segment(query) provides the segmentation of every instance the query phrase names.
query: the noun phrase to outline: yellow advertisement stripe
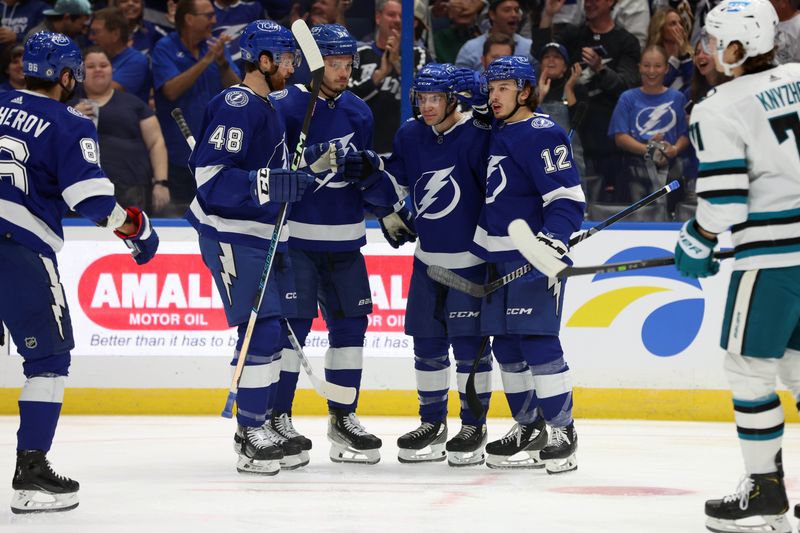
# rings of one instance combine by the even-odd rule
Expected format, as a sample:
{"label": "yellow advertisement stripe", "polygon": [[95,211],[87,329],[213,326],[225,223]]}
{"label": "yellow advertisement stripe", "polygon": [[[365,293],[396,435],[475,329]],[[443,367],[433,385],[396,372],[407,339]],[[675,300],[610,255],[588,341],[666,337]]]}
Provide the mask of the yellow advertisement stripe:
{"label": "yellow advertisement stripe", "polygon": [[568,327],[609,327],[613,321],[623,309],[638,299],[648,295],[669,290],[663,287],[641,286],[636,286],[612,290],[595,297],[584,304],[571,316],[566,325]]}
{"label": "yellow advertisement stripe", "polygon": [[[728,390],[693,390],[574,388],[574,414],[578,418],[704,421],[733,421],[732,397]],[[62,413],[70,415],[185,415],[219,416],[227,396],[227,389],[118,389],[77,388],[66,390]],[[358,413],[362,415],[418,417],[417,391],[411,390],[363,390],[360,395]],[[302,389],[297,391],[293,409],[295,415],[327,415],[327,404],[312,390]],[[21,389],[0,388],[0,415],[17,416],[17,401]],[[490,417],[511,417],[501,391],[495,391],[489,413]],[[780,392],[787,422],[800,422],[793,398],[789,392]],[[449,397],[449,412],[451,417],[457,417],[459,406],[457,392],[451,391]]]}

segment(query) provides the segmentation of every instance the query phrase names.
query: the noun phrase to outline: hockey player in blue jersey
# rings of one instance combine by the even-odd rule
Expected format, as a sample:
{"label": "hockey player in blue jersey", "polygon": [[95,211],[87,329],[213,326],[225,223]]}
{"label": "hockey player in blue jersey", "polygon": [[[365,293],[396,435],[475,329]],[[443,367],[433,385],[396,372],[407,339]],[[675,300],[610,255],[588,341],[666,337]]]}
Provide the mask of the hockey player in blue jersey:
{"label": "hockey player in blue jersey", "polygon": [[[238,328],[239,337],[232,366],[236,364],[277,216],[282,203],[299,201],[313,177],[305,172],[289,170],[284,121],[267,96],[271,91],[283,89],[300,57],[291,31],[271,21],[259,20],[248,25],[242,33],[240,45],[246,73],[243,83],[225,90],[211,100],[206,110],[200,135],[189,161],[196,180],[197,194],[185,216],[197,230],[202,258],[212,274],[221,297],[229,324]],[[294,289],[283,284],[290,267],[283,233],[253,331],[238,391],[237,430],[234,439],[238,472],[271,475],[281,470],[299,467],[305,462],[300,446],[281,437],[267,423],[271,409],[271,390],[280,375],[280,316]]]}
{"label": "hockey player in blue jersey", "polygon": [[59,276],[56,254],[63,245],[62,219],[70,208],[124,239],[133,252],[136,263],[145,264],[155,255],[158,245],[158,238],[145,213],[136,207],[121,208],[114,199],[114,187],[99,166],[97,135],[92,121],[64,104],[83,77],[83,63],[77,46],[65,35],[40,31],[26,42],[23,57],[26,89],[0,94],[0,160],[4,169],[0,182],[0,321],[6,324],[24,362],[23,369],[26,379],[19,400],[20,424],[17,436],[17,461],[12,483],[14,494],[11,507],[13,513],[65,511],[78,506],[78,482],[55,473],[45,456],[51,447],[59,417],[74,342],[69,311]]}
{"label": "hockey player in blue jersey", "polygon": [[[474,251],[493,265],[501,277],[526,263],[510,241],[507,230],[512,219],[523,218],[558,258],[564,257],[571,234],[579,229],[583,216],[585,201],[566,133],[545,115],[536,114],[536,77],[527,57],[507,56],[494,60],[483,73],[488,84],[489,102],[496,121],[492,131],[488,162],[486,200],[475,235]],[[512,467],[511,456],[525,450],[533,459],[537,452],[550,474],[577,469],[575,454],[577,444],[572,415],[572,390],[569,368],[566,363],[558,336],[564,285],[563,281],[546,278],[536,271],[501,289],[485,300],[481,314],[483,333],[493,335],[493,349],[496,359],[504,365],[528,363],[536,390],[528,407],[515,415],[516,424],[506,437],[487,445],[487,453],[497,458],[503,466]],[[545,438],[545,421],[550,427],[549,438]]]}
{"label": "hockey player in blue jersey", "polygon": [[[468,409],[464,395],[464,387],[473,361],[482,345],[480,326],[480,300],[433,282],[426,274],[427,265],[440,265],[482,284],[485,274],[485,262],[468,251],[485,196],[485,178],[490,126],[458,111],[457,80],[465,75],[450,64],[428,64],[421,69],[414,81],[410,99],[419,117],[406,121],[395,135],[392,154],[386,164],[386,169],[402,187],[409,187],[415,210],[415,226],[419,237],[407,302],[405,330],[414,340],[415,367],[421,425],[398,439],[398,460],[408,463],[447,460],[451,466],[483,465],[486,440],[485,416],[478,419]],[[461,406],[462,430],[447,442],[447,403],[450,380],[449,350],[451,346],[455,355]],[[476,373],[476,390],[486,410],[491,392],[491,351],[487,345]],[[485,97],[477,91],[470,103],[486,103]],[[473,79],[473,71],[466,69],[466,79]]]}
{"label": "hockey player in blue jersey", "polygon": [[[290,232],[289,249],[295,278],[297,311],[289,321],[300,343],[304,344],[319,306],[328,327],[330,345],[325,355],[325,375],[329,382],[358,389],[361,382],[364,338],[368,323],[367,315],[372,312],[371,295],[365,260],[359,249],[367,243],[364,216],[365,202],[390,218],[411,217],[398,201],[393,183],[385,174],[372,172],[372,166],[381,167],[381,159],[371,150],[372,142],[373,117],[369,108],[362,100],[346,89],[354,64],[358,59],[356,42],[341,24],[317,25],[311,31],[324,59],[325,69],[312,126],[307,140],[312,149],[322,142],[323,149],[331,144],[337,146],[339,160],[351,170],[347,175],[334,169],[316,174],[316,179],[303,199],[293,205],[288,224]],[[355,413],[358,398],[349,406],[328,401],[330,415],[327,435],[331,444],[330,457],[333,462],[378,463],[382,441],[365,430]],[[312,442],[295,430],[292,420],[292,405],[296,388],[300,363],[285,336],[281,376],[271,423],[272,428],[291,441],[299,443],[306,451],[311,448]],[[295,85],[284,91],[273,93],[271,97],[286,121],[287,139],[291,145],[298,137],[311,91],[305,86]],[[349,176],[354,183],[345,180]]]}

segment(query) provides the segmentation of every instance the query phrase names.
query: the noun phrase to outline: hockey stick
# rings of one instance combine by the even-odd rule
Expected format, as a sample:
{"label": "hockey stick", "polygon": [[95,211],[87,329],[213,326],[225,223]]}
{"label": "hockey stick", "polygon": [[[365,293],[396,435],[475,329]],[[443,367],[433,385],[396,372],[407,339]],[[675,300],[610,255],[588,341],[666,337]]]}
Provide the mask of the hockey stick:
{"label": "hockey stick", "polygon": [[[287,213],[288,204],[284,203],[281,207],[276,221],[266,257],[264,266],[242,344],[225,407],[222,413],[222,417],[233,418],[233,406],[236,400],[239,384],[253,331],[271,268]],[[305,21],[299,19],[292,24],[292,32],[299,45],[308,64],[312,77],[312,93],[307,105],[302,127],[291,165],[291,170],[296,170],[299,166],[321,85],[324,72],[324,64],[321,54]]]}
{"label": "hockey stick", "polygon": [[356,388],[352,387],[347,387],[329,382],[316,377],[313,373],[310,363],[306,357],[288,320],[284,320],[288,331],[288,338],[312,384],[315,390],[323,397],[329,400],[343,404],[350,404],[354,402],[357,394]]}
{"label": "hockey stick", "polygon": [[186,141],[189,146],[190,150],[194,150],[196,142],[186,121],[181,109],[178,106],[171,111],[171,115],[175,121]]}
{"label": "hockey stick", "polygon": [[[446,286],[478,298],[482,298],[530,272],[535,267],[528,263],[507,274],[502,277],[482,285],[471,281],[441,266],[432,265],[427,268],[427,272],[430,278]],[[569,242],[570,248],[631,214],[644,206],[648,205],[674,190],[678,189],[681,184],[677,181],[673,181],[651,194],[585,231],[571,238]]]}
{"label": "hockey stick", "polygon": [[576,104],[576,107],[572,119],[570,122],[570,129],[568,133],[568,139],[571,141],[577,129],[582,122],[588,108],[588,102],[580,102]]}
{"label": "hockey stick", "polygon": [[[516,219],[510,223],[508,230],[511,240],[525,258],[532,262],[538,270],[548,277],[553,278],[559,278],[598,273],[624,272],[638,269],[674,265],[676,260],[674,256],[589,266],[577,267],[571,266],[555,257],[548,251],[549,247],[537,240],[527,223],[521,219]],[[715,259],[724,260],[734,256],[734,250],[727,250],[713,253]]]}
{"label": "hockey stick", "polygon": [[[288,320],[285,320],[287,327],[289,341],[298,357],[312,384],[317,392],[326,399],[334,401],[338,403],[348,404],[353,402],[357,393],[356,389],[352,387],[345,387],[327,382],[316,377],[313,373],[312,367],[308,361],[293,330],[289,324]],[[180,108],[176,108],[171,113],[190,148],[193,149],[195,144],[195,140],[187,124]]]}

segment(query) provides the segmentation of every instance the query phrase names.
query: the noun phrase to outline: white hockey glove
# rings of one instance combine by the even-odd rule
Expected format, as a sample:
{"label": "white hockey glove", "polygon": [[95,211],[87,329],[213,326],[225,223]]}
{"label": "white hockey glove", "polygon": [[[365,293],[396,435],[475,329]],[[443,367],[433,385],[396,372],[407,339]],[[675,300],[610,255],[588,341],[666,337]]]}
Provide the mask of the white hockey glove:
{"label": "white hockey glove", "polygon": [[328,142],[317,143],[306,148],[303,152],[299,168],[304,169],[306,168],[316,174],[326,173],[331,171],[335,173],[338,171],[338,161],[345,157],[345,152],[340,142],[337,141],[332,143]]}
{"label": "white hockey glove", "polygon": [[536,239],[547,246],[547,251],[551,253],[554,258],[562,261],[572,263],[567,255],[568,251],[568,247],[561,241],[556,238],[551,232],[541,231],[536,235]]}
{"label": "white hockey glove", "polygon": [[402,245],[408,242],[415,242],[417,236],[413,220],[413,216],[407,208],[403,207],[397,212],[394,212],[378,220],[386,241],[394,248],[398,248]]}

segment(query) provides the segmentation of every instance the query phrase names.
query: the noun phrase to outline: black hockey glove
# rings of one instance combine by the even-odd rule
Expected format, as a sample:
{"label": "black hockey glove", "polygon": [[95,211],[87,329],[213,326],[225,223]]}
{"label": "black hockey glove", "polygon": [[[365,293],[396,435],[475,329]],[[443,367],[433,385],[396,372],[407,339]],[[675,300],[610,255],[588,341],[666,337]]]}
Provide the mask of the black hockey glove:
{"label": "black hockey glove", "polygon": [[361,191],[369,188],[380,180],[383,169],[383,161],[378,154],[371,150],[362,150],[364,151],[352,152],[347,153],[340,164],[344,180],[357,185]]}

